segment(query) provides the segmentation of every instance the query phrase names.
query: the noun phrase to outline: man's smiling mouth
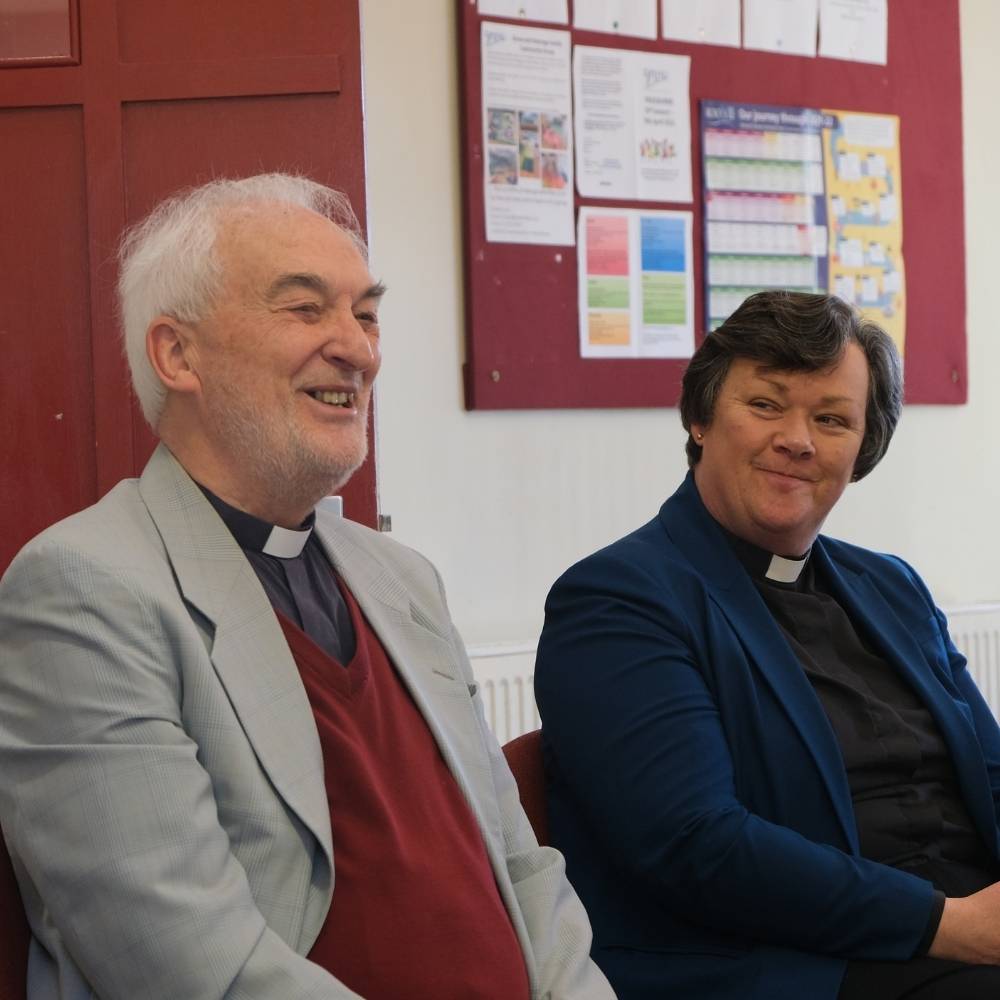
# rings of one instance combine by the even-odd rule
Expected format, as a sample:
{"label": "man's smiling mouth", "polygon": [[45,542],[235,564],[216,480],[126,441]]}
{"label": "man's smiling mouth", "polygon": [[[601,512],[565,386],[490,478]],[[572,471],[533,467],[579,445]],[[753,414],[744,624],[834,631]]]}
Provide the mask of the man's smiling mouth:
{"label": "man's smiling mouth", "polygon": [[356,400],[356,393],[352,392],[340,392],[324,390],[310,390],[308,394],[313,398],[322,403],[335,406],[339,406],[347,408],[353,408]]}

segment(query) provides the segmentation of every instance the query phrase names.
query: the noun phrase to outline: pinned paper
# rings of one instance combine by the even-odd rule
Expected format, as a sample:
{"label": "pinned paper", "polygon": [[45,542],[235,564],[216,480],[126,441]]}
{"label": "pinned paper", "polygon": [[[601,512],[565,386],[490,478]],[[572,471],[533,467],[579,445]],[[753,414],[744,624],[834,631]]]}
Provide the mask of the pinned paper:
{"label": "pinned paper", "polygon": [[578,29],[589,30],[650,39],[655,39],[657,35],[656,0],[575,0],[573,26]]}

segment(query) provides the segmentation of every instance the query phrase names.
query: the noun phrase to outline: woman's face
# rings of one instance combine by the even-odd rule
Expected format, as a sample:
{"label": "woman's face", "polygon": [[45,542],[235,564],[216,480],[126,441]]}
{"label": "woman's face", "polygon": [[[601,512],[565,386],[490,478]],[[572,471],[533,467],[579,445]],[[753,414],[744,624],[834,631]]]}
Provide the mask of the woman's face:
{"label": "woman's face", "polygon": [[693,424],[691,430],[703,450],[700,462],[695,466],[695,480],[704,503],[714,518],[734,534],[773,553],[794,558],[808,550],[826,517],[851,478],[864,433],[869,383],[868,363],[859,345],[851,343],[834,367],[812,372],[775,371],[743,357],[733,361],[721,390],[710,425]]}

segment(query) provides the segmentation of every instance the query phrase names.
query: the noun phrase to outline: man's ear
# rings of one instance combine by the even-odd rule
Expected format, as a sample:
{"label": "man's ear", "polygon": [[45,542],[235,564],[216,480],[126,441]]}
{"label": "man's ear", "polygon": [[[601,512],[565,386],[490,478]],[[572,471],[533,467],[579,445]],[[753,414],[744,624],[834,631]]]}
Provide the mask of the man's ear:
{"label": "man's ear", "polygon": [[152,320],[146,334],[146,352],[154,371],[169,392],[184,393],[196,392],[200,389],[201,381],[192,363],[196,352],[190,327],[171,316],[161,315]]}

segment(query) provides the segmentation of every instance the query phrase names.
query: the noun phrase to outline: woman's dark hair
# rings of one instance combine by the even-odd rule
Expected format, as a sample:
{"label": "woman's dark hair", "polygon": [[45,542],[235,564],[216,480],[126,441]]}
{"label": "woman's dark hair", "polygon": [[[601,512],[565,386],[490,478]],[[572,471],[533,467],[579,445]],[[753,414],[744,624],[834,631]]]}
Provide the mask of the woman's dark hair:
{"label": "woman's dark hair", "polygon": [[695,353],[683,376],[680,409],[683,426],[689,432],[686,445],[689,467],[698,464],[703,450],[690,433],[691,424],[710,425],[719,395],[733,359],[746,358],[774,371],[811,372],[829,368],[837,363],[850,343],[857,343],[865,354],[869,369],[869,390],[863,439],[853,473],[853,481],[860,480],[874,468],[886,452],[901,413],[903,394],[902,366],[896,347],[886,332],[836,296],[769,289],[749,296],[718,329],[708,335]]}

